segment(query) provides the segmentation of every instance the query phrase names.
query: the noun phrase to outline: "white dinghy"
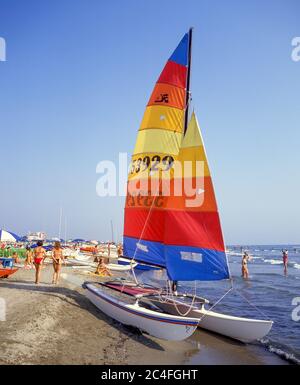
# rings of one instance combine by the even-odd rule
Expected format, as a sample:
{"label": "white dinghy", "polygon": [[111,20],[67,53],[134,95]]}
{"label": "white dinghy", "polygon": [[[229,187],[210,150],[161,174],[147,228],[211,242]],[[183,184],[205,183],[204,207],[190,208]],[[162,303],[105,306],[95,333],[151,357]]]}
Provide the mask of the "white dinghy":
{"label": "white dinghy", "polygon": [[[125,265],[110,263],[105,265],[107,269],[112,271],[121,272],[131,271],[137,264],[138,263],[130,263],[129,265]],[[96,268],[98,264],[94,262],[77,261],[73,260],[74,261],[69,262],[73,269],[86,269],[88,266],[91,270]]]}
{"label": "white dinghy", "polygon": [[[139,305],[139,299],[150,291],[142,288],[127,287],[122,285],[111,283],[86,283],[82,286],[85,288],[87,298],[99,309],[104,313],[123,324],[135,327],[155,337],[168,340],[180,341],[185,339],[192,335],[196,329],[198,324],[198,320],[191,317],[182,317],[164,313],[156,308],[149,308]],[[114,294],[113,291],[134,299],[131,303],[127,298],[123,300]]]}

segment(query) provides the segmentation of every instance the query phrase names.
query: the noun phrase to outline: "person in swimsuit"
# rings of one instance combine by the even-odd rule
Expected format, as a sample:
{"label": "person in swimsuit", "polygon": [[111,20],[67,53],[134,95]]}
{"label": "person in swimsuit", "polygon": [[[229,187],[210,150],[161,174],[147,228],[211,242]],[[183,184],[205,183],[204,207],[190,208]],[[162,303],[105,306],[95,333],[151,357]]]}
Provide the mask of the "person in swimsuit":
{"label": "person in swimsuit", "polygon": [[37,243],[37,247],[34,250],[34,263],[36,270],[36,278],[35,283],[38,284],[39,284],[40,278],[40,274],[42,266],[44,260],[46,255],[46,251],[43,247],[43,243],[42,241],[38,241]]}
{"label": "person in swimsuit", "polygon": [[250,261],[250,257],[247,252],[244,252],[244,254],[242,260],[242,277],[246,279],[250,278],[249,277],[248,265],[247,264],[249,259]]}
{"label": "person in swimsuit", "polygon": [[99,275],[103,277],[107,276],[111,277],[112,275],[110,271],[107,267],[104,261],[105,260],[104,258],[100,258],[100,260],[98,264],[97,269],[96,268],[95,274]]}
{"label": "person in swimsuit", "polygon": [[284,267],[284,272],[285,276],[287,274],[288,260],[288,250],[282,250],[282,255]]}
{"label": "person in swimsuit", "polygon": [[29,269],[33,268],[33,253],[30,247],[28,245],[26,248],[26,255],[25,264],[25,268]]}
{"label": "person in swimsuit", "polygon": [[54,284],[58,284],[59,282],[60,275],[62,263],[64,262],[64,257],[60,242],[55,242],[54,248],[52,253],[53,265],[54,271],[52,283]]}
{"label": "person in swimsuit", "polygon": [[93,258],[94,262],[98,262],[98,247],[99,246],[95,245],[92,251]]}
{"label": "person in swimsuit", "polygon": [[20,262],[17,252],[14,251],[12,256],[12,260],[13,259],[15,264],[19,264]]}
{"label": "person in swimsuit", "polygon": [[117,248],[117,251],[118,257],[122,257],[123,253],[123,247],[121,243],[120,243]]}

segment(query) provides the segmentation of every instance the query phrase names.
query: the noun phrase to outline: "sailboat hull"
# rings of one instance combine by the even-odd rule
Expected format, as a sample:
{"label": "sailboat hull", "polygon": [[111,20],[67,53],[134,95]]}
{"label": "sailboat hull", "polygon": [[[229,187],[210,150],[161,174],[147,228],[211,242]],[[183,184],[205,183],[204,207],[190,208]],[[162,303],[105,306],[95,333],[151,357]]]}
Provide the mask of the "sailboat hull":
{"label": "sailboat hull", "polygon": [[11,275],[17,272],[18,269],[16,268],[1,268],[0,271],[0,278],[7,278]]}
{"label": "sailboat hull", "polygon": [[[227,315],[206,310],[203,304],[200,309],[192,309],[188,314],[188,316],[198,318],[199,320],[199,328],[205,329],[230,338],[246,343],[252,342],[260,339],[267,335],[272,328],[273,322],[271,321],[244,318]],[[160,308],[172,314],[178,314],[177,310],[174,305],[172,300],[170,301],[161,303],[155,301],[155,304]],[[189,308],[189,304],[183,304],[177,300],[176,304],[180,313],[184,314]]]}
{"label": "sailboat hull", "polygon": [[110,317],[123,324],[135,327],[153,336],[161,339],[178,341],[183,340],[191,336],[196,329],[198,324],[198,320],[190,317],[182,317],[155,311],[145,308],[137,304],[129,304],[113,296],[108,294],[95,285],[88,283],[85,286],[87,298],[99,309]]}
{"label": "sailboat hull", "polygon": [[[134,263],[131,268],[131,265],[121,265],[114,263],[108,263],[110,264],[106,264],[106,266],[109,270],[114,271],[122,272],[129,271],[137,265],[137,263]],[[83,260],[79,260],[75,259],[75,260],[70,261],[70,265],[76,265],[72,267],[75,268],[80,268],[78,269],[90,267],[91,268],[96,268],[98,264],[94,262],[87,262]]]}

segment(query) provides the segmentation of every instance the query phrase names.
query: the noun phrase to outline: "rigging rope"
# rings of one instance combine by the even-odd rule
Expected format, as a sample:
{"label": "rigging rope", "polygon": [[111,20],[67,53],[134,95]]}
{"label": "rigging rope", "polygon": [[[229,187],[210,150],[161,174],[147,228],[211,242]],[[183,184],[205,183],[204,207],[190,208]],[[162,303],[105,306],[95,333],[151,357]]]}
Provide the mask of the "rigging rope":
{"label": "rigging rope", "polygon": [[249,300],[242,294],[235,289],[236,293],[242,298],[251,306],[258,311],[261,315],[269,320],[271,318],[269,317],[262,311]]}

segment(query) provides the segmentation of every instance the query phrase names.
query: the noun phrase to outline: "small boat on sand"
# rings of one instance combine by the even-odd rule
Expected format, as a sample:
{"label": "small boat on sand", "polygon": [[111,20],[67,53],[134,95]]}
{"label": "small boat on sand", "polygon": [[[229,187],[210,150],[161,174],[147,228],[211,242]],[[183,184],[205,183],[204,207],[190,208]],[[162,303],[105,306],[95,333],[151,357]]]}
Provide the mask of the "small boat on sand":
{"label": "small boat on sand", "polygon": [[18,268],[0,268],[0,278],[7,278],[11,275],[17,272]]}
{"label": "small boat on sand", "polygon": [[[105,265],[107,269],[113,271],[124,272],[129,271],[137,265],[138,264],[133,262],[129,262],[129,264],[125,265],[113,263],[109,263]],[[90,267],[91,268],[96,268],[99,264],[95,262],[88,262],[84,261],[72,260],[73,261],[68,261],[67,264],[72,266],[73,268],[77,269]]]}
{"label": "small boat on sand", "polygon": [[[176,316],[164,312],[158,309],[154,306],[145,305],[141,306],[138,299],[150,293],[156,292],[156,290],[150,289],[126,286],[122,284],[111,282],[105,283],[85,282],[83,286],[86,292],[87,298],[100,310],[114,319],[126,325],[129,325],[158,338],[169,340],[175,340],[179,341],[188,338],[196,330],[198,323],[197,318]],[[110,293],[114,292],[114,296]]]}

